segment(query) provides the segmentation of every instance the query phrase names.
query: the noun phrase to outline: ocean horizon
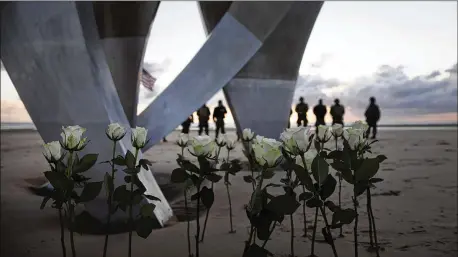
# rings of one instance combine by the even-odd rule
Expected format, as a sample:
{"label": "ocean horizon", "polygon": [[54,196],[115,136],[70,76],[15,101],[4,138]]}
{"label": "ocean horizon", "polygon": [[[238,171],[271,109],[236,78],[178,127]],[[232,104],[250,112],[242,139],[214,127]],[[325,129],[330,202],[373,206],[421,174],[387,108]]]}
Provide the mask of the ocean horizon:
{"label": "ocean horizon", "polygon": [[[430,129],[439,130],[458,130],[458,124],[379,124],[378,127],[382,130],[426,130]],[[20,130],[36,130],[36,126],[32,123],[12,122],[1,122],[1,131]],[[234,124],[228,123],[225,128],[230,131],[235,129]],[[198,130],[198,125],[195,123],[191,125],[190,130]],[[215,129],[214,124],[210,123],[209,126],[210,130]],[[181,130],[181,126],[179,126],[174,130]]]}

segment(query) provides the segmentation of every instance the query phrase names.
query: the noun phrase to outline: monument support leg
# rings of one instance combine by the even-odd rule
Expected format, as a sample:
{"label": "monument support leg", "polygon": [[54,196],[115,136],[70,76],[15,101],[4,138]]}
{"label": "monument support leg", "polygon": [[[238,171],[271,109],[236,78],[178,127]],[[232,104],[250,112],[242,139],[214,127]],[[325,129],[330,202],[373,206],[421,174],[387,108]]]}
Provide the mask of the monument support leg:
{"label": "monument support leg", "polygon": [[[223,89],[235,122],[239,129],[250,128],[256,133],[267,137],[278,138],[280,134],[287,125],[299,69],[307,42],[323,2],[295,2],[292,7],[264,42],[261,48]],[[214,17],[209,5],[216,9],[222,8],[220,4],[210,2],[201,4],[201,10],[208,33],[212,32],[220,20]]]}
{"label": "monument support leg", "polygon": [[[99,161],[111,160],[112,143],[105,135],[106,126],[113,122],[118,122],[124,126],[130,127],[105,58],[105,53],[98,34],[92,3],[87,2],[10,2],[1,10],[1,52],[2,60],[18,93],[44,142],[59,140],[62,126],[77,125],[87,128],[86,135],[91,141],[82,153],[99,153]],[[151,172],[142,169],[139,176],[147,189],[147,193],[160,198],[162,202],[156,202],[155,216],[162,226],[172,215],[172,210],[155,180]],[[98,198],[85,206],[87,211],[96,218],[102,221],[106,218],[106,194],[103,189]],[[88,176],[94,181],[102,181],[105,173],[111,169],[107,164],[97,164],[89,172]],[[118,153],[123,155],[132,148],[130,141],[130,132],[119,142]],[[124,184],[123,177],[120,170],[115,181],[116,186]],[[125,214],[118,211],[112,220],[126,218]]]}
{"label": "monument support leg", "polygon": [[140,2],[136,1],[130,2],[99,2],[97,1],[92,3],[93,5],[96,23],[107,61],[112,77],[124,110],[131,127],[136,127],[139,80],[143,63],[144,53],[145,53],[151,26],[155,17],[160,2],[156,1],[150,1]]}

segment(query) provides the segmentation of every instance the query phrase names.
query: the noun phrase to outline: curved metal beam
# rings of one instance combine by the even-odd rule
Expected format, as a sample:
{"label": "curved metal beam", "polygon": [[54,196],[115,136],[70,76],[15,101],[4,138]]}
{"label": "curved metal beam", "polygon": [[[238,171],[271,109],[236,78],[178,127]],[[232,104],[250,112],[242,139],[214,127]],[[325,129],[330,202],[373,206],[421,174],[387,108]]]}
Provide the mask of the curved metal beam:
{"label": "curved metal beam", "polygon": [[[267,38],[291,7],[292,2],[234,2],[213,31],[205,43],[197,54],[178,76],[140,115],[138,122],[140,126],[147,127],[151,133],[152,137],[146,149],[160,141],[162,137],[174,129],[185,120],[188,114],[194,111],[205,102],[209,100],[216,92],[228,83],[259,49]],[[255,18],[252,13],[256,13]]]}

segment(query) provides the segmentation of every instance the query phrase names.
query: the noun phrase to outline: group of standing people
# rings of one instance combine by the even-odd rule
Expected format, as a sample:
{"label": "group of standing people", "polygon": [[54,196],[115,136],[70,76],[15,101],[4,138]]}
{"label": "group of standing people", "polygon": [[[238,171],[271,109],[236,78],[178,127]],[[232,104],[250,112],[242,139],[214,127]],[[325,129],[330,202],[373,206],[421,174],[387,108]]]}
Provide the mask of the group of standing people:
{"label": "group of standing people", "polygon": [[[209,122],[211,115],[216,127],[215,132],[215,139],[218,138],[219,134],[225,134],[225,125],[224,121],[227,110],[220,99],[218,102],[218,106],[214,108],[212,117],[209,107],[205,104],[200,107],[197,111],[197,114],[199,125],[198,135],[202,135],[203,131],[207,135],[209,135]],[[372,129],[372,138],[375,138],[377,133],[377,122],[379,121],[381,114],[378,106],[374,97],[369,98],[370,103],[365,112],[366,121],[369,126],[366,136],[369,136]],[[332,118],[332,125],[337,124],[345,125],[344,124],[345,107],[341,104],[339,99],[335,99],[334,102],[330,109],[330,114]],[[297,127],[308,125],[307,113],[309,110],[308,104],[304,102],[304,98],[300,96],[299,101],[295,108],[295,112],[297,113]],[[323,104],[323,100],[319,99],[318,104],[313,108],[313,112],[316,118],[315,126],[325,125],[325,117],[327,113],[326,105]],[[190,127],[194,120],[194,114],[191,114],[182,124],[182,133],[189,134]],[[290,112],[290,116],[292,115],[293,111],[291,108]],[[288,120],[288,128],[290,127],[290,123]],[[238,135],[238,140],[240,139],[240,135]]]}
{"label": "group of standing people", "polygon": [[[216,127],[215,134],[216,132],[215,138],[218,138],[219,133],[225,134],[225,125],[224,121],[227,111],[221,100],[218,101],[218,106],[214,108],[213,113],[213,120],[215,123]],[[209,135],[209,122],[211,115],[210,110],[206,104],[202,105],[197,111],[197,116],[199,121],[198,128],[199,126],[198,134],[201,135],[204,131],[206,135]],[[191,114],[182,124],[182,133],[189,134],[189,130],[191,125],[194,121],[194,114]]]}
{"label": "group of standing people", "polygon": [[[369,135],[372,129],[372,138],[375,138],[377,133],[377,123],[380,119],[381,114],[378,106],[375,102],[375,97],[370,97],[370,103],[365,112],[366,121],[369,126],[366,136],[370,136]],[[334,103],[330,109],[330,114],[332,118],[332,125],[338,124],[344,125],[344,118],[345,110],[344,106],[340,104],[340,100],[335,98]],[[307,113],[309,110],[308,104],[304,102],[304,98],[300,96],[299,102],[296,106],[295,111],[297,114],[297,126],[308,126]],[[323,103],[322,99],[319,99],[318,104],[313,108],[313,112],[316,118],[315,127],[317,127],[320,125],[325,125],[325,117],[327,113],[327,108]],[[292,114],[294,110],[290,110],[290,117]],[[288,129],[290,126],[290,122],[288,122]]]}

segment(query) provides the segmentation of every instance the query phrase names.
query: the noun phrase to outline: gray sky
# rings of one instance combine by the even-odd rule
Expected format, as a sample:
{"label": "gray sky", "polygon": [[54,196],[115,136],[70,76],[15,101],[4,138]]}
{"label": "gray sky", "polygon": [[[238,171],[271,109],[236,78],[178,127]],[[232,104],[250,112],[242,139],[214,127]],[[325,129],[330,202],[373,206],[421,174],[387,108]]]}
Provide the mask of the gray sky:
{"label": "gray sky", "polygon": [[[342,103],[349,108],[349,116],[361,119],[369,95],[378,95],[380,106],[385,109],[384,123],[388,123],[404,120],[404,115],[430,117],[431,113],[451,117],[456,121],[456,74],[457,52],[457,1],[405,2],[394,1],[378,2],[357,2],[329,1],[324,3],[306,48],[301,67],[295,99],[303,95],[310,105],[314,105],[319,97],[323,98],[328,106],[335,97],[339,97]],[[198,51],[206,39],[196,2],[165,1],[161,3],[153,25],[145,55],[145,63],[162,66],[163,70],[157,73],[158,78],[157,85],[159,91],[165,88],[179,73]],[[6,79],[2,75],[2,99],[18,99],[13,87],[4,87]],[[139,111],[155,98],[141,89]],[[223,96],[219,93],[208,103],[213,104]],[[445,100],[448,104],[439,104]],[[446,113],[455,113],[455,116]]]}

